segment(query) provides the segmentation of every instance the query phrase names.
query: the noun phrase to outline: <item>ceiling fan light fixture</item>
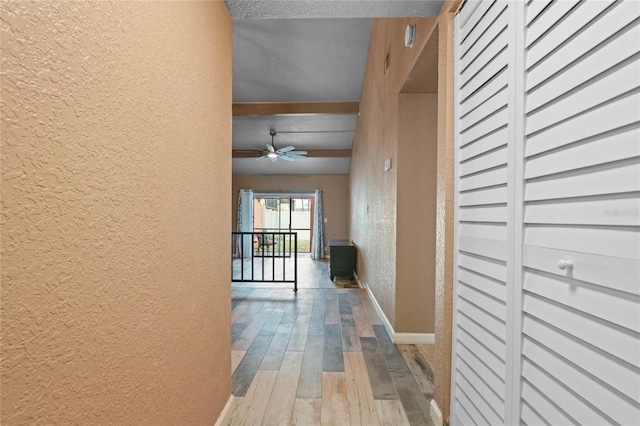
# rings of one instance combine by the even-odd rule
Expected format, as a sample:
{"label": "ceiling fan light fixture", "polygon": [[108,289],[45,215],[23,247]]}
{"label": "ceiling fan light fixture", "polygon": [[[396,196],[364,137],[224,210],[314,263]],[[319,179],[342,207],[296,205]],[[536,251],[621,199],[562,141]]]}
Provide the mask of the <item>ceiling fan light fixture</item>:
{"label": "ceiling fan light fixture", "polygon": [[305,151],[295,151],[295,146],[288,146],[278,149],[275,148],[274,143],[274,138],[276,134],[276,130],[270,129],[271,140],[271,144],[267,144],[266,147],[268,149],[260,151],[261,156],[257,158],[259,160],[265,158],[269,158],[273,162],[277,162],[278,159],[282,159],[288,161],[292,161],[295,159],[304,159],[308,153]]}

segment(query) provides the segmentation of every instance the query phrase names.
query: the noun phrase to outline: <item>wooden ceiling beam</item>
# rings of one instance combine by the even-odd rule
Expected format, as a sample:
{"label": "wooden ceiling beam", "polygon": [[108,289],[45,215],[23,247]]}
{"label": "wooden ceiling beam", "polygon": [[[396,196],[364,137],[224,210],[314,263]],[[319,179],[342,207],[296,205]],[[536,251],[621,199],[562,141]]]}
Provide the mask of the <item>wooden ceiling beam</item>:
{"label": "wooden ceiling beam", "polygon": [[[313,158],[346,158],[351,157],[351,149],[316,149],[314,150],[304,150],[307,152],[307,156]],[[250,150],[243,149],[239,150],[232,150],[232,158],[255,158],[259,157],[259,150]]]}
{"label": "wooden ceiling beam", "polygon": [[251,102],[249,103],[233,103],[232,110],[234,115],[266,115],[289,114],[357,114],[359,111],[359,102]]}

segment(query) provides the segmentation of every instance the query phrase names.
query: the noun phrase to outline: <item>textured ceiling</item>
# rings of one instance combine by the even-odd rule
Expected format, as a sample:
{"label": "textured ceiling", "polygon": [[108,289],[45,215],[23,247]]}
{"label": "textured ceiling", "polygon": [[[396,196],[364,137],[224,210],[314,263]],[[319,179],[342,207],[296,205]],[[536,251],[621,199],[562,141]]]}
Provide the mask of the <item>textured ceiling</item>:
{"label": "textured ceiling", "polygon": [[344,1],[328,0],[309,0],[301,1],[279,0],[262,0],[258,1],[244,0],[223,0],[233,19],[322,18],[372,18],[379,17],[438,16],[443,0],[393,0],[389,1],[377,0],[348,0]]}
{"label": "textured ceiling", "polygon": [[297,160],[290,162],[284,160],[280,160],[273,162],[266,158],[258,160],[254,158],[233,158],[232,161],[233,174],[347,174],[349,171],[350,158],[308,158]]}
{"label": "textured ceiling", "polygon": [[242,116],[233,117],[233,149],[264,149],[266,144],[271,142],[270,129],[276,130],[277,134],[274,139],[276,146],[281,147],[293,144],[298,150],[311,149],[351,149],[356,124],[357,114],[342,115],[314,114],[293,114],[291,115]]}
{"label": "textured ceiling", "polygon": [[233,102],[290,102],[313,101],[358,101],[360,96],[372,22],[371,19],[279,19],[275,20],[235,20],[233,43]]}
{"label": "textured ceiling", "polygon": [[[376,17],[438,16],[443,0],[419,0],[415,1],[395,0],[319,0],[299,1],[277,0],[224,0],[234,21],[233,38],[233,101],[246,103],[259,102],[324,102],[359,101],[368,50],[372,19]],[[278,132],[275,139],[276,146],[294,145],[298,149],[351,149],[358,115],[319,114],[233,116],[233,149],[261,149],[272,140],[268,130],[273,129]],[[325,174],[348,173],[350,160],[346,158],[326,158],[317,157],[293,162],[279,161],[275,164],[270,161],[241,158],[233,158],[233,174]],[[408,87],[409,90],[425,89]]]}

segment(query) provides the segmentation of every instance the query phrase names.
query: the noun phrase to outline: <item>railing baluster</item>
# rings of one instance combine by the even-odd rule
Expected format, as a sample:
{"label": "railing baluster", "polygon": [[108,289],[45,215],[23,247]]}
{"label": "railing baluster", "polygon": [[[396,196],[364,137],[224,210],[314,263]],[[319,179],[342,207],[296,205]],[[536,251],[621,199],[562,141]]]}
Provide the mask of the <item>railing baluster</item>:
{"label": "railing baluster", "polygon": [[[232,263],[231,274],[232,282],[281,282],[294,284],[294,291],[297,291],[297,232],[237,232],[233,231],[231,243],[232,248],[231,259]],[[245,251],[246,245],[244,240],[249,237],[251,238],[250,249],[252,254],[248,258],[251,264],[250,279],[245,279]],[[288,279],[286,260],[293,255],[294,271],[293,279]],[[262,271],[260,275],[262,279],[256,279],[255,268],[255,257],[261,257]],[[264,258],[268,256],[272,257],[271,266],[271,275],[270,280],[265,274],[265,267],[267,263]],[[276,258],[282,259],[282,278],[281,280],[276,277]],[[240,264],[240,279],[237,279],[234,270],[234,262],[237,257]],[[254,251],[254,237],[258,242],[258,247]],[[270,235],[271,241],[267,240]],[[238,257],[238,248],[240,249]]]}
{"label": "railing baluster", "polygon": [[241,279],[244,280],[244,235],[241,235],[241,248],[240,252],[241,254],[240,258],[241,272]]}

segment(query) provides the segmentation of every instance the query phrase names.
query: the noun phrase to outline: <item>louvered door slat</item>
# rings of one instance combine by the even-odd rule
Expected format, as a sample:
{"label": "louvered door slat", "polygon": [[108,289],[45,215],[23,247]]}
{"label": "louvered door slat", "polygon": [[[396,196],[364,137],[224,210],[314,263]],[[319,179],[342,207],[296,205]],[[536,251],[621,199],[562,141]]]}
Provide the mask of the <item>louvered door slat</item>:
{"label": "louvered door slat", "polygon": [[501,165],[500,167],[479,173],[472,176],[462,177],[460,179],[459,191],[467,191],[486,188],[507,183],[508,175],[507,167]]}
{"label": "louvered door slat", "polygon": [[592,50],[598,50],[607,46],[605,50],[612,52],[618,50],[607,44],[624,33],[622,30],[637,19],[640,3],[632,0],[619,2],[615,7],[608,9],[606,14],[588,26],[570,41],[562,45],[550,55],[542,63],[538,63],[535,68],[531,69],[527,75],[526,90],[528,92],[542,82],[551,77],[561,74],[564,69],[574,62],[588,56]]}
{"label": "louvered door slat", "polygon": [[640,156],[640,128],[636,127],[601,136],[589,142],[570,146],[565,149],[557,150],[532,158],[528,159],[524,178],[529,179],[577,169],[628,159]]}
{"label": "louvered door slat", "polygon": [[582,341],[594,346],[598,347],[614,359],[617,358],[631,365],[636,365],[640,355],[640,347],[636,338],[626,330],[609,323],[604,322],[593,317],[559,305],[548,299],[544,299],[532,294],[525,294],[524,312],[528,315],[546,322],[572,336],[577,340]]}
{"label": "louvered door slat", "polygon": [[550,5],[539,15],[534,23],[529,25],[527,37],[526,41],[526,45],[529,46],[537,41],[546,33],[561,19],[575,8],[579,4],[579,0],[565,0],[561,1],[555,1]]}
{"label": "louvered door slat", "polygon": [[534,19],[535,20],[552,2],[552,0],[532,0],[526,10],[526,19],[525,23],[528,27]]}
{"label": "louvered door slat", "polygon": [[482,414],[476,406],[475,402],[470,399],[465,392],[464,388],[458,387],[456,390],[455,399],[460,405],[459,413],[462,423],[466,425],[475,425],[480,423],[485,424],[489,424],[489,422]]}
{"label": "louvered door slat", "polygon": [[[562,412],[556,403],[540,393],[532,384],[523,379],[522,390],[523,400],[522,409],[522,415],[521,420],[523,424],[533,426],[546,424],[559,425],[566,421],[567,418],[566,413]],[[542,417],[541,412],[545,413],[545,418]]]}
{"label": "louvered door slat", "polygon": [[[559,46],[568,41],[568,39],[578,32],[592,20],[609,7],[613,7],[611,3],[603,1],[587,1],[581,3],[562,23],[554,28],[544,37],[528,49],[527,54],[527,59],[529,66],[533,66],[538,63],[541,59]],[[535,1],[534,5],[539,1]]]}
{"label": "louvered door slat", "polygon": [[[463,46],[468,48],[460,62],[460,68],[461,72],[465,72],[468,67],[477,62],[478,57],[483,53],[485,48],[492,43],[495,45],[495,40],[506,33],[506,20],[500,19],[500,15],[504,12],[506,5],[503,3],[497,3],[495,7],[491,9],[485,17],[485,25],[484,32],[478,34],[475,41],[474,39],[471,45],[468,40]],[[489,57],[495,56],[491,54]]]}
{"label": "louvered door slat", "polygon": [[[638,300],[640,296],[637,292],[614,291],[610,286],[595,285],[567,277],[565,274],[543,273],[537,271],[528,274],[525,290],[529,293],[552,300],[558,304],[633,331],[640,322],[640,313],[637,308]],[[612,279],[620,278],[620,275]],[[613,280],[609,279],[607,283]]]}
{"label": "louvered door slat", "polygon": [[466,131],[461,133],[461,142],[465,144],[476,141],[493,133],[506,125],[508,118],[508,112],[506,106],[477,124]]}
{"label": "louvered door slat", "polygon": [[[604,425],[613,424],[613,420],[591,404],[586,403],[576,394],[562,384],[560,380],[545,370],[544,366],[541,367],[533,363],[526,357],[523,362],[523,378],[539,389],[546,396],[551,400],[559,402],[559,405],[566,414],[563,419],[554,419],[558,425],[569,424],[592,425]],[[531,342],[525,341],[525,349],[534,349]],[[547,412],[541,413],[550,424],[550,419],[546,419]]]}
{"label": "louvered door slat", "polygon": [[476,125],[506,106],[508,93],[504,88],[498,92],[477,108],[470,112],[469,114],[462,117],[460,122],[461,126],[461,131],[465,131],[471,127]]}
{"label": "louvered door slat", "polygon": [[487,58],[487,62],[483,66],[478,73],[469,76],[470,78],[466,80],[466,84],[462,87],[460,89],[461,96],[463,100],[466,100],[475,92],[506,66],[507,57],[507,53],[503,50],[496,56],[492,58]]}
{"label": "louvered door slat", "polygon": [[488,10],[492,8],[496,3],[492,0],[482,0],[461,30],[460,38],[463,48],[463,56],[465,56],[467,47],[474,45],[478,37],[485,31],[487,26],[490,25],[491,19],[482,19],[486,15]]}
{"label": "louvered door slat", "polygon": [[456,370],[460,379],[460,388],[471,401],[476,408],[479,416],[475,418],[476,423],[495,425],[504,423],[502,416],[497,412],[501,408],[499,403],[495,402],[491,395],[486,393],[476,380],[476,376],[463,368],[463,362],[460,367]]}
{"label": "louvered door slat", "polygon": [[494,187],[461,193],[459,199],[461,207],[465,206],[469,206],[489,204],[503,204],[507,202],[507,195],[506,184]]}
{"label": "louvered door slat", "polygon": [[460,162],[462,162],[481,155],[498,148],[506,146],[507,128],[506,123],[505,126],[490,135],[486,136],[481,139],[475,141],[471,144],[466,145],[460,150],[459,155]]}
{"label": "louvered door slat", "polygon": [[575,118],[543,131],[529,136],[527,140],[526,151],[527,156],[538,154],[551,149],[557,148],[608,132],[616,131],[627,126],[632,126],[639,122],[637,113],[640,109],[640,94],[636,93],[590,111]]}
{"label": "louvered door slat", "polygon": [[481,4],[482,0],[468,0],[465,5],[460,12],[458,21],[459,23],[459,28],[463,28],[477,7]]}
{"label": "louvered door slat", "polygon": [[[640,400],[640,384],[635,376],[637,372],[637,367],[612,360],[606,353],[575,338],[535,318],[525,317],[523,323],[523,333],[573,362],[579,367],[590,372],[603,383],[610,384],[615,383],[618,390],[631,400]],[[579,353],[579,358],[573,355]]]}
{"label": "louvered door slat", "polygon": [[[459,344],[460,351],[458,353],[466,359],[475,357],[485,365],[490,373],[486,376],[492,375],[499,378],[499,382],[495,382],[500,386],[495,390],[504,390],[505,372],[505,365],[504,360],[495,355],[492,351],[488,349],[484,342],[479,341],[475,336],[467,333],[462,329],[460,331],[461,342],[465,342]],[[492,381],[491,379],[487,379],[488,381]]]}
{"label": "louvered door slat", "polygon": [[640,79],[640,58],[620,68],[614,70],[605,78],[595,80],[586,87],[574,92],[563,98],[558,100],[551,106],[537,111],[528,115],[527,128],[528,133],[534,133],[570,118],[624,94],[636,88]]}
{"label": "louvered door slat", "polygon": [[[458,370],[462,376],[466,378],[473,389],[483,396],[483,399],[492,412],[499,418],[501,418],[499,411],[504,405],[504,399],[499,396],[486,381],[485,377],[492,377],[482,368],[482,364],[476,362],[471,365],[467,364],[464,360],[458,364]],[[470,360],[476,360],[472,356]],[[489,410],[483,409],[485,413]]]}
{"label": "louvered door slat", "polygon": [[490,258],[461,251],[458,257],[458,264],[460,268],[464,268],[487,276],[502,282],[506,282],[506,269],[504,261],[495,260]]}
{"label": "louvered door slat", "polygon": [[462,358],[468,360],[479,373],[482,378],[492,390],[494,392],[499,392],[498,396],[503,402],[505,398],[504,391],[504,378],[502,378],[494,371],[504,369],[504,365],[498,362],[494,368],[488,365],[494,359],[484,348],[480,347],[471,350],[461,344],[459,347],[459,352]]}
{"label": "louvered door slat", "polygon": [[[561,356],[533,340],[525,339],[522,351],[527,353],[527,358],[533,359],[540,369],[564,385],[570,394],[568,407],[576,407],[571,410],[573,417],[583,416],[587,413],[607,419],[607,424],[635,424],[631,422],[637,413],[633,403],[626,398],[622,398],[608,385],[599,381],[589,374],[584,374],[584,370],[580,369],[569,359]],[[590,424],[591,420],[583,417],[582,424]]]}
{"label": "louvered door slat", "polygon": [[506,332],[505,323],[499,318],[504,318],[505,314],[505,307],[504,303],[492,298],[468,285],[465,282],[461,281],[459,296],[465,303],[460,303],[460,309],[465,309],[463,310],[475,319],[481,320],[485,329],[495,336],[504,341],[506,340]]}
{"label": "louvered door slat", "polygon": [[479,74],[483,67],[485,67],[489,62],[491,60],[497,56],[505,50],[508,43],[508,35],[506,28],[502,28],[496,37],[490,40],[489,44],[484,47],[477,57],[468,59],[470,59],[469,65],[462,71],[472,76]]}
{"label": "louvered door slat", "polygon": [[494,76],[481,87],[472,97],[467,99],[459,105],[460,110],[459,117],[463,118],[479,107],[499,91],[507,86],[508,76],[506,72],[506,66],[499,73]]}
{"label": "louvered door slat", "polygon": [[460,164],[460,176],[464,176],[475,173],[494,168],[502,165],[506,165],[508,161],[507,154],[507,150],[505,146],[482,154]]}
{"label": "louvered door slat", "polygon": [[508,79],[509,43],[507,10],[510,6],[508,1],[485,1],[467,15],[458,17],[460,28],[456,44],[456,89],[459,102],[456,144],[457,180],[457,259],[456,308],[457,327],[454,333],[454,345],[461,349],[456,354],[457,360],[452,367],[454,381],[452,397],[457,421],[467,424],[502,424],[505,418],[505,366],[507,331],[506,327],[507,271],[506,263],[508,254],[506,237],[508,201],[508,121]]}
{"label": "louvered door slat", "polygon": [[459,280],[477,290],[485,293],[501,303],[500,309],[502,310],[506,304],[506,289],[504,283],[490,278],[476,272],[463,269],[459,271]]}
{"label": "louvered door slat", "polygon": [[595,255],[634,260],[640,259],[640,229],[629,227],[574,227],[562,225],[555,225],[537,226],[529,225],[524,232],[524,246],[544,246],[548,248],[560,249]]}
{"label": "louvered door slat", "polygon": [[506,233],[506,228],[500,224],[480,223],[461,223],[459,226],[460,232],[464,234],[467,237],[490,239],[505,243],[507,238]]}
{"label": "louvered door slat", "polygon": [[525,222],[532,224],[554,224],[594,226],[638,226],[638,218],[635,214],[640,202],[640,194],[632,193],[627,195],[607,197],[581,198],[575,200],[563,199],[552,203],[546,202],[528,202],[525,212]]}
{"label": "louvered door slat", "polygon": [[483,342],[484,346],[488,348],[494,355],[504,362],[505,357],[504,352],[504,341],[492,333],[484,326],[473,320],[463,313],[459,317],[458,326],[467,333],[475,337]]}
{"label": "louvered door slat", "polygon": [[557,174],[540,179],[528,181],[525,196],[525,201],[546,200],[571,197],[580,197],[613,194],[620,194],[640,191],[640,158],[636,157],[625,161],[613,162],[606,164]]}

